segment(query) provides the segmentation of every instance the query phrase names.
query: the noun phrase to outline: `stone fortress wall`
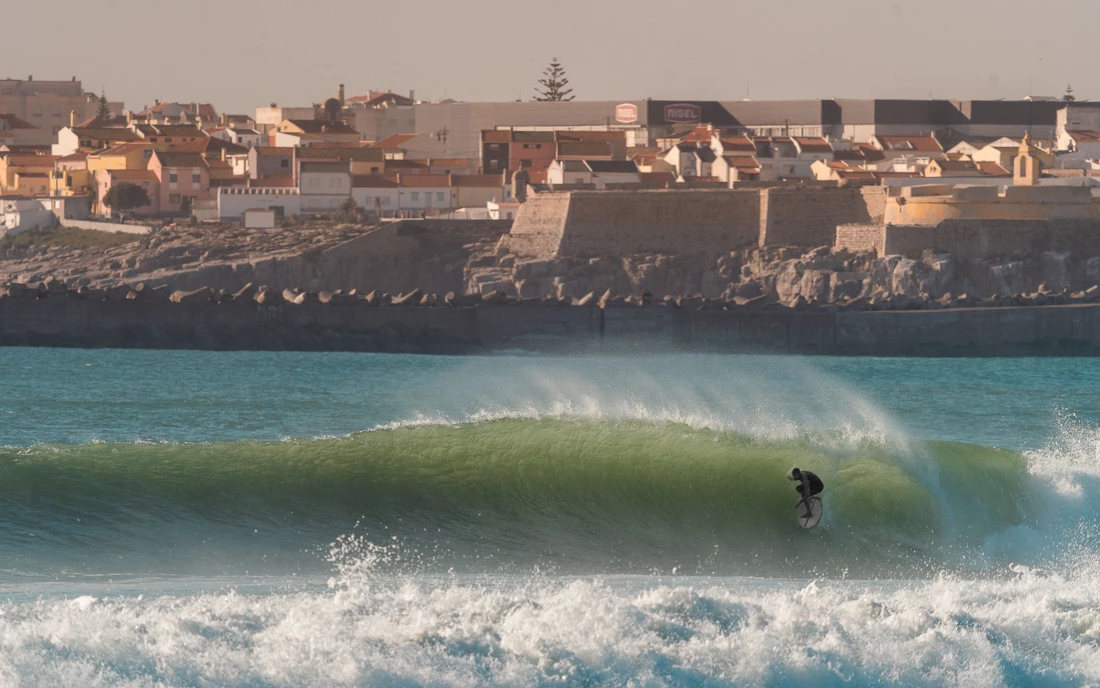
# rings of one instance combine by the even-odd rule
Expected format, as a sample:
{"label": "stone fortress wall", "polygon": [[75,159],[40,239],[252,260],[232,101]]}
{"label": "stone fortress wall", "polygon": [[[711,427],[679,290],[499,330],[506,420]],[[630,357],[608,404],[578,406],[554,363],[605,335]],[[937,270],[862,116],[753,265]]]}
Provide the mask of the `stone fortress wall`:
{"label": "stone fortress wall", "polygon": [[521,257],[547,259],[583,256],[610,256],[652,253],[680,253],[719,254],[750,245],[812,247],[834,244],[837,225],[882,222],[886,190],[879,187],[848,188],[790,187],[751,188],[747,189],[580,191],[543,193],[530,197],[521,207],[511,231],[501,239],[500,248]]}

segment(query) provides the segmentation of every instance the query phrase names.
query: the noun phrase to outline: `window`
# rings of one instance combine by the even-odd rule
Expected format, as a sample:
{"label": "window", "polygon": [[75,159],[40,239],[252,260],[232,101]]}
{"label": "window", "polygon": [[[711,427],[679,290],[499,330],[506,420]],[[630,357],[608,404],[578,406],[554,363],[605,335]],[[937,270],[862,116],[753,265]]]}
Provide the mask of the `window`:
{"label": "window", "polygon": [[284,159],[280,160],[280,167],[283,168],[288,168],[289,166],[289,160],[287,159]]}
{"label": "window", "polygon": [[444,201],[444,195],[446,195],[442,192],[437,192],[436,196],[436,200],[441,203]]}
{"label": "window", "polygon": [[378,175],[380,174],[380,170],[376,167],[372,167],[371,170],[370,174],[373,175]]}
{"label": "window", "polygon": [[335,177],[330,179],[330,187],[337,188],[342,187],[342,181],[339,177]]}
{"label": "window", "polygon": [[522,168],[529,168],[533,166],[533,164],[532,160],[528,159],[521,159],[520,163]]}
{"label": "window", "polygon": [[526,149],[541,149],[543,145],[539,144],[535,144],[527,143],[528,144],[524,144],[523,148]]}
{"label": "window", "polygon": [[152,137],[151,139],[150,137],[150,142],[155,143],[157,142],[157,138],[156,137]]}
{"label": "window", "polygon": [[193,171],[192,176],[192,184],[196,186],[201,185],[201,173],[198,171]]}
{"label": "window", "polygon": [[419,201],[419,192],[411,192],[411,199],[414,203]]}
{"label": "window", "polygon": [[492,143],[488,145],[491,152],[492,151],[496,152],[501,150],[501,144],[497,143]]}
{"label": "window", "polygon": [[500,166],[500,161],[495,159],[489,161],[489,170],[498,170]]}
{"label": "window", "polygon": [[169,204],[178,204],[181,202],[181,198],[180,194],[169,194]]}
{"label": "window", "polygon": [[170,137],[166,137],[165,140],[166,143],[170,143],[172,142],[172,138]]}
{"label": "window", "polygon": [[176,184],[178,180],[178,176],[176,172],[170,172],[169,177],[169,182],[172,184]]}

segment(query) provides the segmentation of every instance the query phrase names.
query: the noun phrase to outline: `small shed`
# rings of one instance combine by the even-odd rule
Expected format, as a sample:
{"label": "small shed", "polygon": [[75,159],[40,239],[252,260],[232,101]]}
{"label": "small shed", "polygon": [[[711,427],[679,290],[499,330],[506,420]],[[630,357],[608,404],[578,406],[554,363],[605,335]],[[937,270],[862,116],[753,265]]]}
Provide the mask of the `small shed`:
{"label": "small shed", "polygon": [[243,212],[242,217],[243,225],[245,229],[268,229],[276,227],[276,211],[272,209],[250,209]]}

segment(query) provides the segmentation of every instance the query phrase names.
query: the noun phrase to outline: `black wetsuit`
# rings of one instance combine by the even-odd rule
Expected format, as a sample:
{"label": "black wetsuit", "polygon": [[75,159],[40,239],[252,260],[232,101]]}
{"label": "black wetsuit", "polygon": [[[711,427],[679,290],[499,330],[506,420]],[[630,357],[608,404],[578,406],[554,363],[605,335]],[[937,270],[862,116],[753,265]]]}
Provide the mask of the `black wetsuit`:
{"label": "black wetsuit", "polygon": [[801,495],[805,496],[805,489],[808,485],[810,492],[810,496],[816,495],[822,492],[824,488],[822,480],[815,474],[809,471],[802,470],[800,473],[801,484],[796,487],[797,492]]}

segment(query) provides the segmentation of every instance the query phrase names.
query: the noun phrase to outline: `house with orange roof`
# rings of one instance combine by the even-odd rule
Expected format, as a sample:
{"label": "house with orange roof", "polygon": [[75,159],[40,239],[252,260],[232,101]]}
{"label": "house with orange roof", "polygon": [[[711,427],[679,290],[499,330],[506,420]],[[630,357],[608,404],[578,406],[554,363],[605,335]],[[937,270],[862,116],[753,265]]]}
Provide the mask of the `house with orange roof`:
{"label": "house with orange roof", "polygon": [[146,170],[156,148],[155,144],[144,142],[133,142],[120,144],[101,150],[86,154],[87,169],[94,175],[107,170]]}
{"label": "house with orange roof", "polygon": [[210,184],[208,164],[200,153],[187,153],[154,151],[147,168],[154,173],[158,181],[159,203],[158,212],[163,214],[182,215],[190,215],[195,200],[210,200]]}
{"label": "house with orange roof", "polygon": [[399,186],[399,195],[398,210],[405,212],[421,212],[433,214],[454,209],[456,201],[456,189],[452,181],[453,175],[434,175],[430,174],[414,175],[408,175],[398,174],[397,179]]}
{"label": "house with orange roof", "polygon": [[[123,182],[133,184],[144,188],[150,199],[150,204],[131,210],[130,214],[141,215],[154,215],[159,214],[161,196],[159,188],[160,183],[156,173],[149,169],[106,169],[97,175],[98,193],[98,198],[103,199],[114,186]],[[119,212],[103,203],[99,202],[100,216],[107,218],[119,218]]]}

